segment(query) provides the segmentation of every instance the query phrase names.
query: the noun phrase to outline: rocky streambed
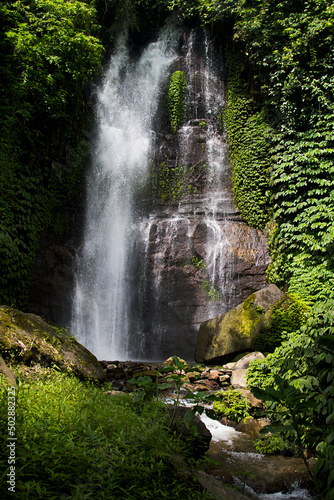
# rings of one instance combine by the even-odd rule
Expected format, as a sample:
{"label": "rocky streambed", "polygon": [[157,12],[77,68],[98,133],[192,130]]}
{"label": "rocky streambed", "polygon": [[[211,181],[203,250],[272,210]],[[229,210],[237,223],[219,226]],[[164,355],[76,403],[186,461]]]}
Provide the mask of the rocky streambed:
{"label": "rocky streambed", "polygon": [[[312,500],[317,498],[311,493],[312,486],[305,469],[302,458],[280,455],[265,455],[257,452],[252,442],[260,436],[259,432],[269,421],[264,418],[249,418],[246,423],[242,422],[237,423],[222,417],[217,422],[204,415],[200,418],[211,434],[210,446],[205,455],[211,460],[204,470],[197,474],[199,480],[217,499],[234,500],[245,498],[276,500],[282,499],[299,500]],[[212,394],[229,389],[236,389],[251,402],[252,407],[263,407],[262,402],[256,399],[247,388],[246,370],[251,360],[263,357],[262,353],[250,353],[236,362],[218,366],[201,365],[199,371],[188,371],[191,365],[187,365],[187,373],[184,373],[184,383],[181,390],[181,405],[190,406],[194,404],[186,399],[189,390],[208,394]],[[107,378],[112,384],[113,390],[125,392],[134,388],[130,380],[137,377],[148,376],[155,380],[161,376],[161,370],[173,360],[171,358],[163,363],[106,361],[101,362]],[[168,389],[161,392],[161,397],[169,401],[176,397],[174,392]],[[232,488],[238,488],[238,492]]]}

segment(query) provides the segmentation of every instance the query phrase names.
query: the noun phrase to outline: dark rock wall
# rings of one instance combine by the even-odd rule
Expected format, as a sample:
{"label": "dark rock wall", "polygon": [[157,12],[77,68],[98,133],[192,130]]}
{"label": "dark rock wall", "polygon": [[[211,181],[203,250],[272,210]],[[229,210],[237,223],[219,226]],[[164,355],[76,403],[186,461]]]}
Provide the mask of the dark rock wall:
{"label": "dark rock wall", "polygon": [[221,126],[220,118],[225,105],[223,61],[203,30],[184,33],[182,52],[173,69],[184,71],[187,81],[187,119],[176,134],[171,134],[166,120],[159,120],[156,133],[154,163],[156,170],[162,162],[163,168],[193,170],[190,176],[185,175],[185,182],[191,185],[191,192],[164,203],[157,196],[141,232],[142,243],[135,266],[139,292],[133,303],[139,305],[133,324],[134,335],[131,343],[134,357],[138,356],[138,338],[141,346],[141,357],[148,359],[163,359],[175,353],[188,360],[193,358],[198,329],[201,322],[224,312],[242,302],[252,293],[266,285],[265,271],[269,261],[266,238],[261,232],[248,226],[242,221],[231,194],[231,173],[229,169],[226,138]]}

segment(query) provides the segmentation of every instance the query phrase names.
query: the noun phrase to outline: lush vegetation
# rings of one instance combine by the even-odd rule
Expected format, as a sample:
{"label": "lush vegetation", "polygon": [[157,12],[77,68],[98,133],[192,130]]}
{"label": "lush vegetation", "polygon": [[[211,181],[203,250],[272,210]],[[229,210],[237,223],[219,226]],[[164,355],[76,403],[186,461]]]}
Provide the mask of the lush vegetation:
{"label": "lush vegetation", "polygon": [[231,389],[216,393],[216,398],[213,404],[213,408],[216,413],[221,416],[230,420],[238,422],[250,416],[251,405],[248,399],[241,394],[238,390]]}
{"label": "lush vegetation", "polygon": [[273,307],[273,311],[270,323],[259,335],[255,340],[253,347],[254,349],[265,353],[274,351],[281,343],[286,333],[298,331],[301,325],[305,323],[308,315],[309,308],[299,297],[293,298],[286,296]]}
{"label": "lush vegetation", "polygon": [[184,122],[185,111],[186,97],[185,99],[186,81],[184,72],[180,71],[175,71],[171,76],[166,99],[167,111],[171,129],[172,133],[175,133],[180,126]]}
{"label": "lush vegetation", "polygon": [[269,151],[268,136],[271,130],[266,122],[263,109],[258,110],[251,96],[247,95],[246,88],[246,82],[242,82],[240,76],[245,62],[244,55],[229,48],[228,53],[229,80],[227,93],[228,105],[224,113],[227,134],[229,141],[230,159],[233,172],[233,188],[236,202],[245,220],[249,225],[262,229],[269,218],[268,209],[269,194],[268,185]]}
{"label": "lush vegetation", "polygon": [[[190,499],[212,498],[204,492],[191,476],[181,472],[185,464],[177,465],[176,455],[184,452],[185,448],[178,435],[171,431],[169,414],[161,403],[142,403],[125,394],[116,395],[106,394],[108,387],[99,387],[79,381],[73,377],[48,369],[31,370],[28,381],[20,372],[18,387],[16,391],[16,460],[15,467],[16,485],[14,497],[20,499],[96,499],[117,498],[129,500],[165,498]],[[0,490],[2,498],[8,498],[7,484],[8,460],[7,440],[2,439],[0,443],[1,451],[1,473]],[[1,435],[7,436],[7,386],[3,382],[0,386],[0,421]]]}
{"label": "lush vegetation", "polygon": [[179,8],[185,17],[216,26],[224,25],[228,34],[225,51],[228,71],[228,105],[224,120],[228,135],[234,175],[234,188],[237,202],[246,220],[257,228],[266,225],[269,231],[272,260],[268,272],[269,281],[281,285],[290,282],[291,290],[312,303],[326,299],[333,288],[333,259],[334,211],[333,207],[334,109],[333,95],[334,55],[333,51],[334,19],[332,2],[306,0],[298,2],[267,0],[251,2],[241,0],[235,2],[216,0],[186,2],[182,0],[175,0],[170,4]]}
{"label": "lush vegetation", "polygon": [[286,334],[286,338],[278,348],[264,360],[254,361],[248,370],[248,382],[255,396],[267,401],[268,409],[272,423],[267,430],[279,433],[288,448],[293,448],[304,456],[303,450],[307,449],[312,453],[316,453],[318,459],[314,469],[315,481],[322,492],[323,498],[330,500],[334,497],[334,468],[334,408],[333,404],[334,388],[334,303],[331,301],[314,307],[306,323],[297,331]]}
{"label": "lush vegetation", "polygon": [[[327,298],[334,285],[333,262],[333,83],[333,6],[328,1],[279,2],[268,0],[255,2],[212,0],[139,0],[135,2],[103,1],[5,0],[0,7],[1,101],[1,200],[1,259],[3,263],[0,279],[2,302],[23,306],[27,295],[29,277],[40,234],[51,224],[59,235],[66,229],[67,217],[63,207],[75,192],[87,149],[83,131],[89,118],[85,86],[99,69],[103,50],[99,35],[107,45],[116,28],[128,24],[134,40],[148,37],[159,26],[169,10],[178,9],[184,17],[198,24],[209,24],[224,43],[228,76],[228,104],[223,121],[228,135],[236,201],[246,221],[256,227],[269,229],[272,260],[268,272],[269,280],[280,285],[289,282],[291,291],[311,303]],[[172,74],[167,95],[167,110],[172,132],[176,130],[184,118],[185,78],[181,70]],[[161,196],[178,198],[180,181],[177,174],[172,192]],[[221,25],[227,35],[222,37]]]}
{"label": "lush vegetation", "polygon": [[334,10],[332,1],[305,0],[298,2],[267,0],[248,1],[174,0],[170,5],[177,6],[186,18],[212,25],[218,34],[222,33],[218,26],[226,26],[225,51],[228,73],[228,105],[224,119],[229,141],[236,199],[243,216],[252,226],[268,229],[272,261],[268,270],[268,280],[282,286],[287,286],[298,303],[284,312],[275,310],[275,322],[268,335],[276,346],[286,334],[286,338],[265,361],[255,362],[249,371],[249,382],[253,385],[255,394],[267,400],[272,419],[286,444],[300,451],[307,447],[318,456],[314,479],[324,499],[334,498],[333,458],[334,454],[333,409],[333,303],[326,301],[333,297],[334,283],[333,239],[334,233],[334,53],[333,49],[334,27]]}
{"label": "lush vegetation", "polygon": [[88,149],[82,130],[87,120],[85,86],[92,78],[100,64],[102,52],[102,46],[97,37],[99,28],[96,19],[96,13],[92,2],[52,0],[5,0],[0,7],[0,55],[1,59],[0,102],[2,111],[0,119],[1,134],[0,147],[0,257],[1,261],[0,282],[0,299],[2,303],[24,306],[27,298],[30,275],[40,235],[50,224],[55,223],[54,229],[59,232],[66,230],[66,213],[61,211],[67,201],[75,194],[81,169]]}

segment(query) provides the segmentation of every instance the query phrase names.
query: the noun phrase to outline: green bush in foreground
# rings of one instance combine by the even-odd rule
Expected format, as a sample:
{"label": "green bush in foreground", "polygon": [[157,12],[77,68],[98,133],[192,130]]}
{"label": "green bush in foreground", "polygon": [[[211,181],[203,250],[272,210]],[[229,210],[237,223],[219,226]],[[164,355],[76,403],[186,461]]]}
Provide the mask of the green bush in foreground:
{"label": "green bush in foreground", "polygon": [[[105,389],[81,382],[74,378],[51,370],[43,370],[43,376],[27,382],[20,382],[16,393],[16,484],[15,499],[124,499],[128,500],[165,498],[194,499],[209,498],[192,479],[182,477],[173,462],[173,455],[182,452],[180,441],[170,433],[168,417],[161,402],[144,405],[135,404],[129,395],[112,396],[104,393]],[[7,497],[8,450],[7,445],[7,387],[3,382],[0,386],[0,429],[2,438],[0,446],[1,498]]]}

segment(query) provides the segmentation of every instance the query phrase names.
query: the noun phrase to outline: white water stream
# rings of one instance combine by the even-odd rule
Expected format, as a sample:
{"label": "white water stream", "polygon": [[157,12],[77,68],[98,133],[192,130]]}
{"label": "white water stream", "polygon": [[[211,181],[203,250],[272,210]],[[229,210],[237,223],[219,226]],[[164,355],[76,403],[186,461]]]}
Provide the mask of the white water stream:
{"label": "white water stream", "polygon": [[137,183],[146,177],[153,137],[152,120],[157,108],[161,85],[168,75],[168,68],[176,56],[175,48],[180,35],[175,26],[167,25],[156,42],[150,44],[137,61],[130,58],[125,37],[120,37],[103,82],[97,93],[96,113],[98,122],[97,137],[88,178],[86,219],[83,248],[79,251],[72,318],[72,331],[77,338],[100,359],[127,359],[129,355],[129,335],[131,311],[130,266],[129,259],[137,227],[134,217],[133,200]]}
{"label": "white water stream", "polygon": [[[282,466],[286,468],[288,474],[289,466],[291,469],[290,461],[296,461],[294,459],[278,456],[271,456],[265,455],[251,451],[251,439],[247,434],[237,431],[233,428],[211,419],[204,414],[200,418],[212,434],[212,439],[214,454],[211,458],[217,459],[217,452],[224,457],[224,461],[221,467],[225,474],[230,467],[234,481],[234,486],[243,489],[243,483],[238,476],[238,472],[252,471],[254,479],[258,479],[261,483],[261,475],[274,475]],[[244,492],[250,499],[259,500],[315,500],[316,498],[306,489],[300,486],[297,481],[290,486],[286,491],[280,491],[273,493],[256,493],[252,487],[247,485],[247,478]]]}

